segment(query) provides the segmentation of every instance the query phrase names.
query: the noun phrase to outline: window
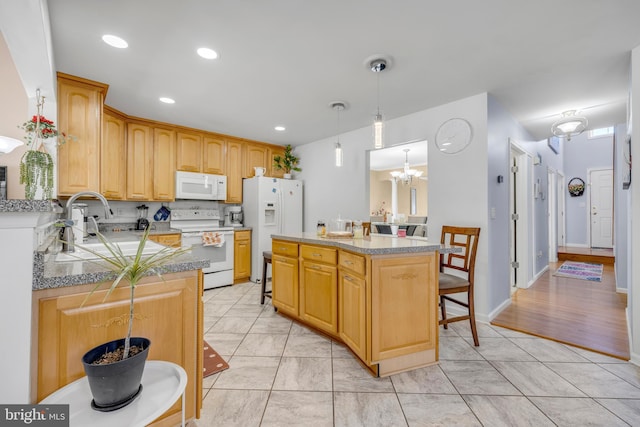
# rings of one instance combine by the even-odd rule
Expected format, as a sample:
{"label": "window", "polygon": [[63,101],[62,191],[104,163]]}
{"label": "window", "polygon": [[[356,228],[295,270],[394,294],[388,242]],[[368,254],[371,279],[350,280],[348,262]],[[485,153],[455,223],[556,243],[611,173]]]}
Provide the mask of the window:
{"label": "window", "polygon": [[604,127],[606,128],[601,128],[590,130],[589,130],[588,134],[588,138],[591,139],[609,136],[612,136],[614,133],[614,127]]}

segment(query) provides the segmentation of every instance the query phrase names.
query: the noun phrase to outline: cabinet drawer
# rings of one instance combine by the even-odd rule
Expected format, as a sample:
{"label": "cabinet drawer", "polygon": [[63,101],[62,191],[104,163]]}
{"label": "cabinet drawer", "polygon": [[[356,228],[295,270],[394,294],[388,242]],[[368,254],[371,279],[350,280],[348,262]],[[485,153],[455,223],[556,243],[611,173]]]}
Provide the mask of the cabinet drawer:
{"label": "cabinet drawer", "polygon": [[296,243],[287,242],[275,240],[272,243],[272,250],[273,254],[278,254],[291,257],[298,257],[298,244]]}
{"label": "cabinet drawer", "polygon": [[339,263],[340,267],[349,270],[355,274],[362,276],[364,276],[365,272],[365,265],[366,267],[365,257],[357,255],[342,251],[339,251]]}
{"label": "cabinet drawer", "polygon": [[304,259],[331,264],[337,264],[337,250],[335,249],[313,246],[305,245],[301,245],[300,253],[302,258]]}
{"label": "cabinet drawer", "polygon": [[235,231],[234,235],[234,239],[237,241],[238,240],[250,240],[251,236],[251,231],[247,230],[242,230],[244,231]]}

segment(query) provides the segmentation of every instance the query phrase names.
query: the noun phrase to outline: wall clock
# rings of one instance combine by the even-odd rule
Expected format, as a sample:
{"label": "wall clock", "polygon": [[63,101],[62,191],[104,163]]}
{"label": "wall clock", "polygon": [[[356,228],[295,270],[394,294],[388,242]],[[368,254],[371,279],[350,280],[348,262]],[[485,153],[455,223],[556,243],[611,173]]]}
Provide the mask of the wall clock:
{"label": "wall clock", "polygon": [[472,126],[467,120],[460,118],[452,118],[441,124],[436,133],[435,140],[436,145],[439,150],[444,153],[449,154],[457,153],[465,149],[470,143],[472,139]]}

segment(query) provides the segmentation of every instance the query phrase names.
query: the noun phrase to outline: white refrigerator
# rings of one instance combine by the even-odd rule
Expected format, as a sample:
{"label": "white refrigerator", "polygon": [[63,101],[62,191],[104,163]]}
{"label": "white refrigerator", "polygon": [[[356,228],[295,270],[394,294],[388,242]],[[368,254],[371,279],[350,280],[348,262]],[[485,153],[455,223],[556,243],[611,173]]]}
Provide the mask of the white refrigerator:
{"label": "white refrigerator", "polygon": [[302,232],[302,209],[303,185],[302,181],[267,177],[255,177],[243,180],[243,212],[244,226],[252,228],[251,264],[251,272],[250,281],[259,282],[262,276],[263,256],[263,251],[271,251],[271,234],[294,234]]}

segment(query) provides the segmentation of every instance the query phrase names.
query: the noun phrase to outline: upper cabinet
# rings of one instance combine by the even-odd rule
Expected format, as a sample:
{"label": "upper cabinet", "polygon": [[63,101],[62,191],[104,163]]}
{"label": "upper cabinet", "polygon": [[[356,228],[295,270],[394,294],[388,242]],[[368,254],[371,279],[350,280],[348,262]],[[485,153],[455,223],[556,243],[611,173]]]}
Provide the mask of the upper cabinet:
{"label": "upper cabinet", "polygon": [[126,163],[127,154],[126,139],[126,122],[124,117],[116,111],[105,106],[103,115],[102,128],[102,138],[100,152],[101,167],[100,168],[100,191],[107,199],[114,200],[123,200],[126,196],[126,173],[124,173],[123,167]]}
{"label": "upper cabinet", "polygon": [[269,165],[267,168],[267,174],[270,176],[280,178],[284,178],[284,170],[275,168],[274,165],[274,157],[277,156],[283,157],[285,151],[284,147],[280,148],[274,147],[270,147],[269,152]]}
{"label": "upper cabinet", "polygon": [[136,123],[128,123],[127,130],[127,200],[148,200],[152,199],[153,189],[153,160],[154,156],[153,147],[153,129],[149,126],[143,125]]}
{"label": "upper cabinet", "polygon": [[205,135],[203,139],[203,172],[212,174],[223,175],[227,174],[225,166],[226,162],[226,140],[220,137],[209,135]]}
{"label": "upper cabinet", "polygon": [[58,72],[58,130],[75,138],[58,147],[58,196],[70,196],[83,190],[100,191],[100,156],[103,102],[108,86],[100,83],[64,74]]}
{"label": "upper cabinet", "polygon": [[176,167],[178,171],[202,172],[202,154],[203,150],[202,145],[202,138],[201,134],[178,132],[177,137]]}
{"label": "upper cabinet", "polygon": [[242,149],[243,145],[241,141],[230,139],[227,142],[227,154],[226,158],[227,178],[227,194],[226,203],[242,203],[242,159]]}
{"label": "upper cabinet", "polygon": [[265,145],[251,142],[245,142],[245,165],[243,173],[243,178],[250,178],[255,176],[255,172],[254,167],[263,167],[267,172],[269,169],[269,163],[270,159],[269,154],[269,147]]}
{"label": "upper cabinet", "polygon": [[176,133],[174,130],[159,128],[155,128],[153,138],[153,200],[164,201],[173,201],[175,197],[176,146]]}

